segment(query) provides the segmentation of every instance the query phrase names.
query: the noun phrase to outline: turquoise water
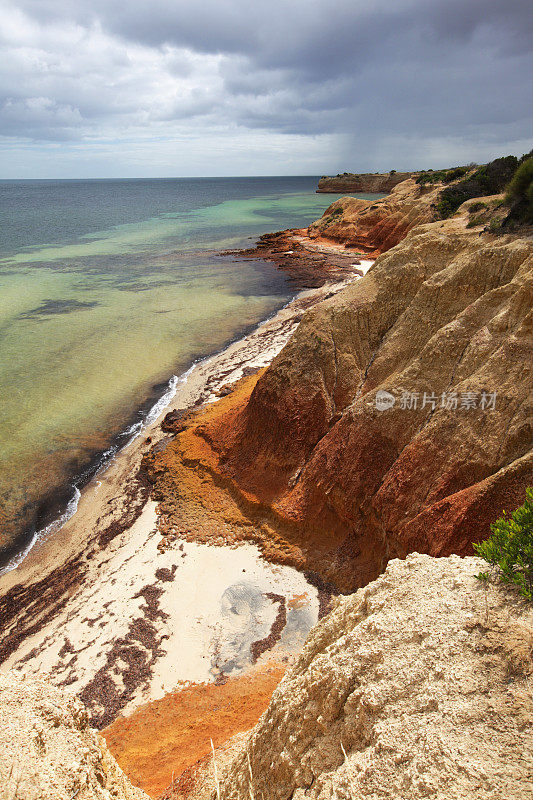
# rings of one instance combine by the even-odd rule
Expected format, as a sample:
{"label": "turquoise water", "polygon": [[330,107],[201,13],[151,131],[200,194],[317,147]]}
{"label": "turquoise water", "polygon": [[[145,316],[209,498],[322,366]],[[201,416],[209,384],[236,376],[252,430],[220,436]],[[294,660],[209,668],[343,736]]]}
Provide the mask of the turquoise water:
{"label": "turquoise water", "polygon": [[95,462],[96,458],[163,393],[170,377],[187,369],[195,360],[216,351],[286,303],[291,293],[281,272],[263,261],[235,262],[218,254],[223,249],[247,246],[263,232],[308,224],[322,213],[337,196],[315,194],[316,178],[260,178],[256,179],[96,181],[34,181],[0,182],[0,402],[0,502],[1,542],[5,545],[40,525],[66,501],[76,479]]}

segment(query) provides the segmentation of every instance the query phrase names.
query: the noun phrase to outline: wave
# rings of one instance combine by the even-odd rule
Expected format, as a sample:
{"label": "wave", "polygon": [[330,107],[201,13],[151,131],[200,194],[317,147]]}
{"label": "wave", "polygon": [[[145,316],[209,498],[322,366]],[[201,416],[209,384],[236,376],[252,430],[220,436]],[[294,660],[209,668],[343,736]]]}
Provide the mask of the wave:
{"label": "wave", "polygon": [[[199,365],[205,365],[232,344],[244,340],[250,331],[243,336],[236,336],[219,351],[195,360],[189,368],[179,376],[174,375],[169,379],[166,390],[162,395],[147,412],[142,412],[142,417],[117,436],[118,443],[113,445],[103,452],[97,463],[79,477],[73,485],[74,495],[67,505],[64,512],[55,520],[35,533],[29,543],[0,570],[0,576],[18,567],[24,560],[37,542],[41,541],[59,530],[76,512],[81,493],[79,487],[84,487],[99,474],[106,469],[116,456],[142,434],[145,429],[153,424],[173,399],[180,384],[186,383],[193,370]],[[282,306],[258,324],[252,326],[251,330],[256,330],[267,324],[277,316],[281,310],[289,306],[296,295],[292,294]],[[375,261],[362,259],[356,266],[365,274]]]}
{"label": "wave", "polygon": [[80,487],[84,486],[91,480],[107,468],[119,452],[130,445],[144,430],[155,422],[174,397],[180,384],[186,383],[188,379],[198,362],[194,361],[190,368],[179,376],[174,375],[169,379],[167,388],[164,393],[140,420],[131,425],[118,436],[122,443],[113,445],[103,452],[96,465],[80,476],[72,486],[73,495],[67,504],[64,511],[54,520],[42,528],[34,532],[28,543],[0,569],[1,576],[17,568],[25,559],[37,543],[43,541],[59,531],[76,513],[81,495]]}
{"label": "wave", "polygon": [[64,524],[76,513],[79,501],[81,497],[81,492],[77,486],[73,484],[73,495],[62,514],[50,523],[41,529],[35,532],[30,540],[27,544],[24,549],[10,559],[7,564],[0,568],[0,576],[17,568],[24,560],[37,542],[41,541],[50,535],[59,531]]}

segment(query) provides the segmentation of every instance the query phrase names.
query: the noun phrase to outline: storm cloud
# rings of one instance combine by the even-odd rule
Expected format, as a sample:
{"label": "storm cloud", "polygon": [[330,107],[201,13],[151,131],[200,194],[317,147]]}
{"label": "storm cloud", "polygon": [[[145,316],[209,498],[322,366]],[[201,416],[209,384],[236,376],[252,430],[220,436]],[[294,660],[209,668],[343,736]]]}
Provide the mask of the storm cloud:
{"label": "storm cloud", "polygon": [[533,114],[533,13],[527,0],[394,0],[273,0],[252,4],[247,0],[130,0],[127,5],[100,0],[23,0],[1,3],[0,133],[5,175],[89,175],[296,174],[438,166],[475,161],[510,152],[520,154],[530,149]]}

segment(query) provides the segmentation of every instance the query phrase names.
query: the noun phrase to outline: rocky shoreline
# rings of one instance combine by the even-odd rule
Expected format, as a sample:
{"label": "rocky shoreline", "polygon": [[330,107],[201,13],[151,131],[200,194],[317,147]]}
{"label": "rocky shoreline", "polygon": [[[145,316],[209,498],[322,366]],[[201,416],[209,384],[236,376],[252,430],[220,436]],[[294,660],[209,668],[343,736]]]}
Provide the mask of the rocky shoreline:
{"label": "rocky shoreline", "polygon": [[[236,666],[237,653],[248,648],[264,661],[276,651],[280,658],[297,651],[320,610],[322,591],[290,568],[271,568],[250,544],[228,552],[219,536],[201,545],[161,537],[155,503],[150,498],[153,489],[142,463],[149,451],[166,446],[173,420],[192,410],[210,406],[230,391],[230,387],[263,369],[289,340],[306,309],[339,291],[362,274],[370,262],[342,270],[342,277],[331,267],[325,251],[322,287],[300,292],[294,300],[250,334],[221,353],[196,365],[178,385],[177,393],[163,415],[115,457],[112,462],[83,489],[76,514],[52,537],[37,544],[19,567],[3,576],[0,592],[0,612],[3,630],[0,652],[2,667],[50,679],[81,696],[99,725],[109,724],[121,711],[176,688],[180,682],[214,680],[249,665],[246,657]],[[191,665],[169,674],[157,673],[157,662],[184,656],[178,639],[170,649],[167,631],[186,629],[192,614],[205,619],[203,637],[209,642],[220,610],[212,605],[202,613],[198,598],[192,607],[185,594],[178,607],[174,576],[179,568],[189,585],[197,573],[213,590],[215,575],[225,575],[219,598],[244,571],[255,590],[244,595],[243,609],[255,608],[256,623],[250,625],[245,640],[229,654],[197,653],[207,666]],[[277,600],[269,600],[269,594],[290,604],[280,627]],[[304,597],[298,608],[290,611],[291,597]],[[218,651],[224,650],[226,634],[219,632]],[[345,255],[344,260],[354,264],[354,255]],[[210,556],[216,550],[218,561]]]}
{"label": "rocky shoreline", "polygon": [[358,269],[358,259],[368,259],[368,254],[358,248],[347,248],[342,244],[331,241],[315,242],[308,236],[308,229],[291,229],[262,235],[254,247],[245,250],[227,251],[224,255],[230,255],[237,259],[253,259],[260,258],[272,262],[288,276],[289,283],[301,288],[319,288],[327,282],[341,282],[354,275],[364,275],[364,270]]}
{"label": "rocky shoreline", "polygon": [[[167,798],[249,797],[257,789],[265,796],[319,799],[363,793],[418,798],[448,790],[494,800],[507,790],[517,797],[533,772],[527,749],[531,742],[530,708],[531,612],[498,587],[483,588],[474,578],[481,565],[470,553],[502,509],[513,510],[533,480],[533,440],[531,394],[533,238],[530,229],[498,235],[472,224],[468,201],[450,219],[434,220],[439,186],[422,187],[407,179],[377,202],[344,197],[308,228],[264,235],[255,248],[232,255],[270,260],[308,289],[247,337],[194,368],[182,383],[166,413],[84,490],[75,516],[2,581],[0,612],[6,622],[1,665],[28,677],[43,676],[83,699],[95,724],[109,725],[109,744],[123,763],[136,764],[132,729],[145,738],[156,713],[168,734],[176,693],[200,703],[210,726],[216,704],[230,702],[228,715],[212,733],[217,749],[212,762],[210,742],[182,742],[181,777],[168,782]],[[250,702],[256,713],[267,705],[271,677],[288,669],[258,727],[245,736],[236,709],[240,680],[256,682]],[[136,782],[159,792],[170,763],[148,747]],[[450,715],[460,704],[462,726],[475,737],[483,766],[459,751]],[[493,725],[485,699],[492,696],[511,727],[502,732]],[[503,772],[491,748],[493,739],[514,768]],[[420,726],[412,741],[404,738],[405,718]],[[212,781],[216,763],[223,766],[222,788]],[[195,731],[198,719],[181,719],[180,725]],[[435,672],[435,652],[448,654]],[[509,669],[517,682],[509,696]],[[161,757],[161,773],[149,766]]]}

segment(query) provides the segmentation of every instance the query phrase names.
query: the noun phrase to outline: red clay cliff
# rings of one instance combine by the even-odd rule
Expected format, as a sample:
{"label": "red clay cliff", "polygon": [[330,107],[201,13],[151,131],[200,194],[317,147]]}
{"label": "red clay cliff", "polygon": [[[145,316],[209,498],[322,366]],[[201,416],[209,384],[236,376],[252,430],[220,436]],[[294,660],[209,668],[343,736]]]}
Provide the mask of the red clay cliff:
{"label": "red clay cliff", "polygon": [[[472,542],[486,537],[490,521],[523,501],[525,487],[533,482],[531,385],[533,358],[533,244],[531,238],[517,235],[495,236],[466,228],[466,213],[463,208],[452,220],[415,225],[402,241],[379,258],[366,276],[306,313],[291,341],[263,373],[245,383],[236,392],[195,417],[187,431],[178,434],[162,452],[152,454],[147,463],[161,508],[164,529],[191,536],[255,539],[269,557],[307,569],[345,593],[377,577],[389,559],[415,551],[436,555],[472,553]],[[396,193],[407,195],[404,208],[391,195],[386,206],[395,206],[392,231],[400,215],[407,220],[430,213],[425,197],[416,213],[410,181]],[[338,237],[344,228],[346,242],[360,241],[370,211],[366,205],[348,226],[344,210],[334,224]],[[393,395],[394,406],[381,411],[375,397],[380,390]],[[193,495],[213,492],[210,502]],[[332,227],[320,221],[310,229]]]}

